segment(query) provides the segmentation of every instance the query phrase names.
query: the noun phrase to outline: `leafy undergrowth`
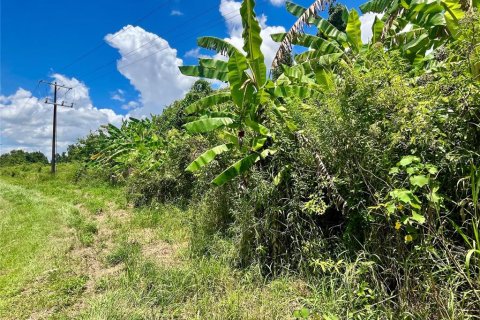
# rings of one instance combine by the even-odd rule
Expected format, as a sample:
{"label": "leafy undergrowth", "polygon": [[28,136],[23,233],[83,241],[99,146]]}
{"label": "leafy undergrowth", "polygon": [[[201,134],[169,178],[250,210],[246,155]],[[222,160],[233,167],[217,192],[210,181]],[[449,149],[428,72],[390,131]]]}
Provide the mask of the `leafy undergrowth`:
{"label": "leafy undergrowth", "polygon": [[[314,310],[325,318],[330,314],[354,314],[354,308],[347,307],[359,293],[348,286],[348,279],[326,275],[322,281],[309,282],[292,277],[283,277],[267,281],[255,267],[240,271],[232,267],[226,257],[212,255],[194,259],[189,246],[189,228],[194,210],[181,210],[173,206],[163,205],[157,208],[137,210],[127,207],[122,189],[96,182],[92,177],[73,183],[71,175],[79,169],[74,165],[61,166],[56,177],[49,175],[48,168],[35,166],[3,169],[0,173],[0,244],[2,251],[0,258],[0,318],[5,319],[65,319],[70,318],[93,319],[156,319],[160,318],[207,319],[285,319],[305,316]],[[218,240],[218,244],[225,246],[219,252],[233,252],[232,243]]]}

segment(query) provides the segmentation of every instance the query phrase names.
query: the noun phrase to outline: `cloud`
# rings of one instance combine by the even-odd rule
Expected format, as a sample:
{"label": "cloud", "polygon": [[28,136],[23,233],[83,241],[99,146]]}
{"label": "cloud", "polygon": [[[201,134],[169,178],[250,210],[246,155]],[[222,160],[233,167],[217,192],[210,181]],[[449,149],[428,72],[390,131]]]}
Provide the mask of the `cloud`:
{"label": "cloud", "polygon": [[[222,0],[219,9],[226,23],[229,36],[225,40],[240,49],[243,47],[243,41],[242,34],[243,30],[241,18],[240,16],[235,16],[233,12],[239,13],[241,3],[233,0]],[[272,34],[286,32],[285,28],[282,26],[267,26],[267,16],[262,15],[258,17],[261,27],[261,36],[263,41],[261,49],[265,57],[265,61],[268,67],[270,66],[280,45],[273,41],[270,36]],[[279,2],[274,0],[270,2]]]}
{"label": "cloud", "polygon": [[269,0],[272,5],[277,6],[281,6],[285,4],[286,0]]}
{"label": "cloud", "polygon": [[124,91],[120,89],[117,90],[111,94],[111,99],[117,101],[121,102],[125,102]]}
{"label": "cloud", "polygon": [[361,25],[362,41],[362,42],[366,44],[370,42],[373,36],[373,34],[372,27],[375,20],[375,17],[382,18],[384,14],[379,14],[371,12],[368,12],[360,16]]}
{"label": "cloud", "polygon": [[[195,81],[195,78],[185,76],[180,73],[178,66],[183,65],[183,61],[177,56],[177,50],[171,47],[168,42],[157,35],[146,31],[140,27],[125,26],[122,30],[114,34],[108,34],[105,39],[109,45],[119,50],[121,57],[117,62],[117,67],[120,73],[127,78],[140,94],[140,100],[142,107],[135,109],[132,115],[137,117],[152,114],[160,114],[164,108],[176,100],[183,98]],[[143,49],[132,52],[141,46]],[[143,45],[149,41],[148,47]]]}
{"label": "cloud", "polygon": [[[41,151],[49,157],[51,153],[52,119],[52,106],[44,104],[44,99],[33,95],[29,91],[19,88],[14,94],[7,96],[0,95],[0,113],[1,125],[0,130],[1,142],[0,153],[5,153],[15,149],[21,149],[29,151]],[[68,146],[89,133],[96,130],[102,125],[109,123],[120,124],[123,118],[110,109],[101,109],[93,106],[86,86],[75,78],[68,78],[62,75],[56,74],[52,77],[58,82],[70,87],[74,87],[74,91],[65,96],[66,100],[75,102],[73,108],[58,107],[57,144],[59,152],[64,152]],[[65,91],[59,91],[59,97],[63,99]]]}
{"label": "cloud", "polygon": [[178,10],[172,10],[170,14],[172,16],[183,16],[184,14],[184,13]]}
{"label": "cloud", "polygon": [[124,110],[132,110],[136,109],[140,107],[140,103],[136,101],[129,101],[129,102],[121,106],[123,107],[120,107]]}
{"label": "cloud", "polygon": [[210,56],[205,54],[201,54],[201,49],[197,47],[197,48],[192,49],[186,52],[184,56],[184,57],[189,58],[213,58]]}

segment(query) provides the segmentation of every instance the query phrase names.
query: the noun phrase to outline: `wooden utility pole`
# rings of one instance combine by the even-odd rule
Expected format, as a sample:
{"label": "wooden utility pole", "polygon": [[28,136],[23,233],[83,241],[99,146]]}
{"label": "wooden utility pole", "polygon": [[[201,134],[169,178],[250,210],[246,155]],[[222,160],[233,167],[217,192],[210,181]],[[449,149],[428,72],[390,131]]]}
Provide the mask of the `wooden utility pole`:
{"label": "wooden utility pole", "polygon": [[53,115],[53,123],[52,144],[52,148],[51,169],[51,173],[54,174],[56,173],[56,156],[57,124],[57,106],[61,106],[66,107],[73,108],[73,103],[69,104],[65,104],[63,100],[61,104],[57,104],[57,96],[58,88],[63,88],[67,90],[71,90],[72,88],[57,84],[57,82],[52,83],[44,81],[41,81],[41,83],[45,83],[51,86],[53,86],[54,90],[54,96],[53,101],[49,101],[47,97],[44,103],[49,104],[54,106]]}

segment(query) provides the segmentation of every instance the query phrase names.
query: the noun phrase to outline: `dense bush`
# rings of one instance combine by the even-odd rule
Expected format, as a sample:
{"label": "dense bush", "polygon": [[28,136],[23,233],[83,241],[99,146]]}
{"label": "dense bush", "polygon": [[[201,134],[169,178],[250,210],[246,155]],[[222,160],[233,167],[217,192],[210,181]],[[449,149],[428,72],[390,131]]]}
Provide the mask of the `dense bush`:
{"label": "dense bush", "polygon": [[[275,81],[268,79],[259,48],[261,42],[251,0],[245,0],[242,6],[246,55],[220,39],[200,38],[199,45],[229,56],[229,62],[201,58],[199,66],[181,67],[184,73],[229,82],[231,88],[213,92],[207,82],[197,82],[184,100],[176,102],[161,115],[143,120],[130,119],[119,128],[110,126],[83,142],[93,164],[110,172],[115,182],[126,181],[129,199],[138,206],[167,202],[191,206],[191,250],[193,254],[223,257],[238,267],[256,266],[267,276],[294,272],[310,279],[333,274],[338,278],[344,272],[352,275],[351,288],[357,297],[351,299],[359,307],[388,303],[397,313],[413,318],[467,318],[480,312],[480,249],[478,193],[480,189],[480,49],[479,20],[472,7],[467,10],[450,2],[443,4],[462,18],[453,23],[451,13],[432,3],[428,10],[414,2],[405,2],[403,11],[384,1],[386,16],[374,22],[374,41],[366,46],[361,44],[358,15],[354,10],[346,12],[342,6],[332,10],[332,24],[345,25],[348,36],[317,17],[318,36],[302,34],[298,31],[273,38],[312,48],[294,57],[297,63],[275,68]],[[310,20],[305,14],[314,12],[289,3],[288,10],[300,17],[300,26]],[[445,24],[429,25],[429,10],[444,16]],[[279,61],[289,61],[288,43],[282,47]],[[408,23],[416,24],[418,31],[401,33]],[[364,8],[379,10],[370,1]],[[339,48],[324,46],[327,40]],[[338,52],[321,52],[327,47]],[[386,34],[385,40],[378,33],[378,29]]]}

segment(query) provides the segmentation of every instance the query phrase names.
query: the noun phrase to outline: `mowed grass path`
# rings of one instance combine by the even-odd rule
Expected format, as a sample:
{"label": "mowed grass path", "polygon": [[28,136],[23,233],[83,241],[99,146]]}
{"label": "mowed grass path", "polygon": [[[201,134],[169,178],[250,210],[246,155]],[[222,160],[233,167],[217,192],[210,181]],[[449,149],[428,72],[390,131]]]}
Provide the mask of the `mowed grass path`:
{"label": "mowed grass path", "polygon": [[134,209],[127,206],[123,189],[111,186],[93,175],[75,179],[79,167],[62,165],[56,178],[50,175],[47,168],[31,167],[0,169],[0,319],[293,319],[293,311],[300,309],[306,304],[320,304],[324,310],[338,311],[340,298],[333,283],[320,287],[311,286],[302,280],[290,277],[265,280],[255,267],[245,270],[235,269],[230,263],[231,243],[220,239],[215,240],[226,255],[193,256],[190,250],[190,236],[193,231],[192,220],[198,208],[180,209],[172,205],[160,205],[155,208]]}
{"label": "mowed grass path", "polygon": [[[68,247],[68,238],[70,233],[66,225],[66,218],[73,207],[55,199],[43,196],[40,192],[0,181],[0,245],[1,249],[0,262],[0,318],[12,316],[11,312],[13,308],[17,309],[15,313],[19,316],[23,313],[19,310],[22,305],[17,298],[23,294],[34,283],[43,277],[47,277],[64,263],[64,254]],[[40,294],[35,298],[41,300]],[[36,304],[32,300],[30,304]]]}

